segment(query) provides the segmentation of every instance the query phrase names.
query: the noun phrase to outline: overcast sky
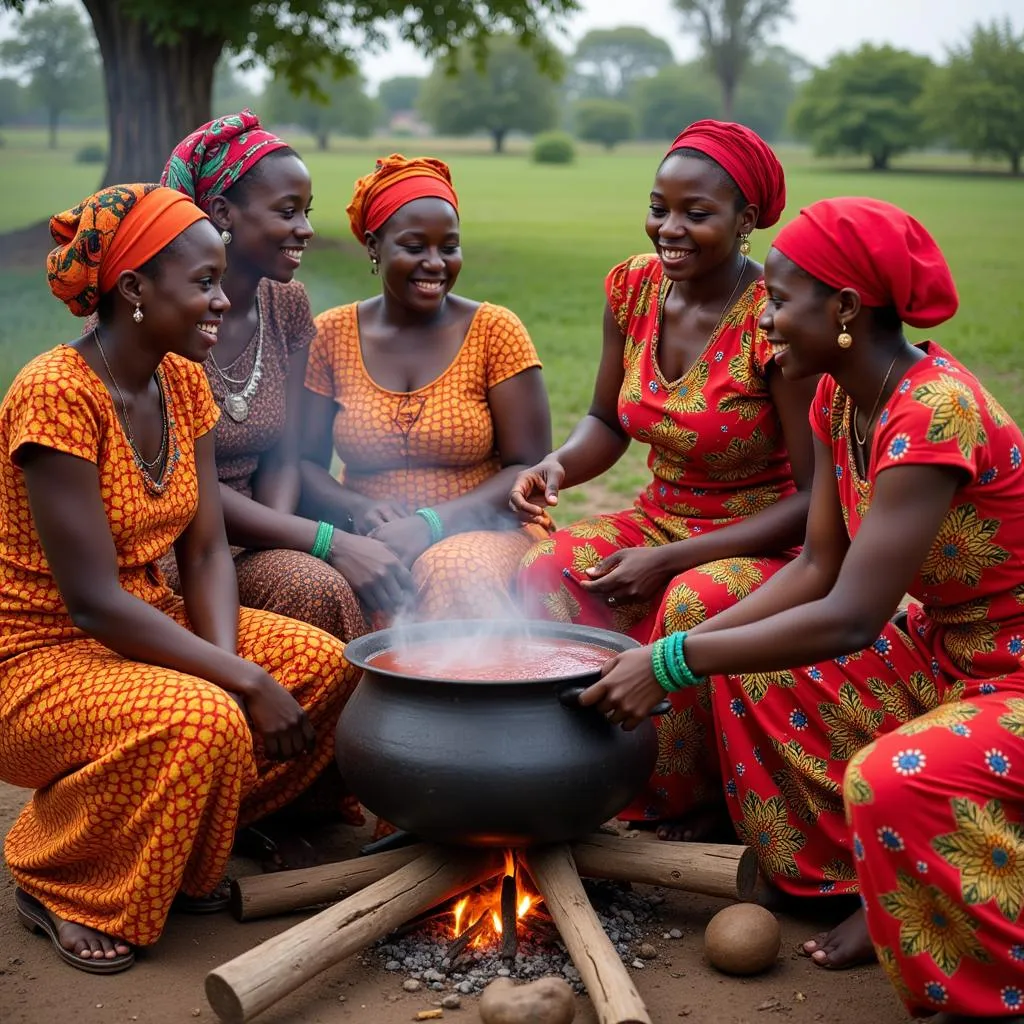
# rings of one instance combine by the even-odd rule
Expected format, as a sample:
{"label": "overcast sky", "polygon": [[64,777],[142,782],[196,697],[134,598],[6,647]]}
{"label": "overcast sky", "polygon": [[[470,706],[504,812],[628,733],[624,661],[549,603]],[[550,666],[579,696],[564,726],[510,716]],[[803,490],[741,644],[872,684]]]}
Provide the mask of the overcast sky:
{"label": "overcast sky", "polygon": [[[940,59],[948,45],[962,40],[975,22],[1009,17],[1018,32],[1024,29],[1024,0],[792,0],[793,19],[784,23],[773,39],[815,64],[823,63],[837,51],[853,49],[863,42],[887,43]],[[635,24],[668,41],[680,61],[696,55],[696,44],[680,30],[680,18],[668,0],[582,0],[582,10],[566,22],[567,36],[556,37],[565,50],[590,29]],[[430,66],[418,52],[405,44],[395,43],[387,53],[367,56],[362,63],[365,74],[372,83],[400,74],[425,74]]]}

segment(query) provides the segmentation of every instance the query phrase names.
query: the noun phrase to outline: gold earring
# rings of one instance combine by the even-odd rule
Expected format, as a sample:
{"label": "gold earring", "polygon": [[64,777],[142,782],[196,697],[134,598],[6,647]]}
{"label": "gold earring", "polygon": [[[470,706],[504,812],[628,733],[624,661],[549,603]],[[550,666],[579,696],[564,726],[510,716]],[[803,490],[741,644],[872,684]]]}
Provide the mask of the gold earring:
{"label": "gold earring", "polygon": [[226,246],[230,245],[232,241],[232,236],[231,232],[225,229],[221,231],[220,236],[223,243]]}
{"label": "gold earring", "polygon": [[139,324],[143,321],[144,317],[140,304],[136,304],[132,316],[133,319],[136,324]]}
{"label": "gold earring", "polygon": [[840,348],[845,349],[849,349],[853,343],[853,338],[847,331],[846,325],[844,322],[841,326],[841,331],[837,338],[837,343]]}
{"label": "gold earring", "polygon": [[375,257],[371,256],[370,260],[371,262],[371,266],[370,273],[375,276],[379,275],[379,260]]}
{"label": "gold earring", "polygon": [[739,248],[740,255],[747,256],[750,254],[751,248],[749,241],[749,234],[743,234],[740,236],[741,240]]}

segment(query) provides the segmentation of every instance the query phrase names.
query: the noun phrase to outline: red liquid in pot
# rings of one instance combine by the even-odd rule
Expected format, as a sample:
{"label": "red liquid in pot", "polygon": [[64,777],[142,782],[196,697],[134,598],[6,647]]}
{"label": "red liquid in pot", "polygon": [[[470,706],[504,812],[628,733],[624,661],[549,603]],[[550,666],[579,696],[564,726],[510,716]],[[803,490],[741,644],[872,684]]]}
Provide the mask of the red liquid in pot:
{"label": "red liquid in pot", "polygon": [[483,637],[417,643],[406,648],[386,650],[369,659],[369,666],[412,677],[440,678],[464,681],[505,681],[555,679],[595,671],[618,652],[600,646],[562,638]]}

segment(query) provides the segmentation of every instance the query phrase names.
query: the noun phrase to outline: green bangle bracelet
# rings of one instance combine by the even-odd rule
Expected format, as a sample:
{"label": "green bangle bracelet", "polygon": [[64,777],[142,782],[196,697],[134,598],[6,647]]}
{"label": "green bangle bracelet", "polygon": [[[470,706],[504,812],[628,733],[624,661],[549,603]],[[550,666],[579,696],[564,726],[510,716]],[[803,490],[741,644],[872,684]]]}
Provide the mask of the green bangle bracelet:
{"label": "green bangle bracelet", "polygon": [[700,677],[695,675],[688,665],[685,658],[685,643],[687,632],[681,631],[671,635],[668,639],[665,654],[666,667],[668,674],[678,688],[687,688],[702,685],[707,682],[706,677]]}
{"label": "green bangle bracelet", "polygon": [[318,524],[315,540],[310,552],[312,556],[324,561],[329,557],[335,529],[332,524],[321,520]]}
{"label": "green bangle bracelet", "polygon": [[428,524],[430,531],[430,541],[431,545],[436,544],[444,538],[444,525],[439,515],[433,508],[425,507],[414,510],[414,514],[422,518]]}
{"label": "green bangle bracelet", "polygon": [[678,689],[668,672],[666,657],[666,638],[661,638],[652,645],[651,656],[652,669],[659,685],[667,692],[676,692]]}

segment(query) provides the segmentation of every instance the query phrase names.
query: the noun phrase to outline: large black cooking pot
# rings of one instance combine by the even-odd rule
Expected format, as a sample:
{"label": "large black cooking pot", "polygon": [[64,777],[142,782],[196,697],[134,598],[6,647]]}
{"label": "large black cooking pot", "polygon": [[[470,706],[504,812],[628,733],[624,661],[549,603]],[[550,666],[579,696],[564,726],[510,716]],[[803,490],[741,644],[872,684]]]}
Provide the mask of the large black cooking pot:
{"label": "large black cooking pot", "polygon": [[597,628],[544,622],[525,624],[466,621],[422,624],[369,634],[347,644],[346,658],[365,673],[341,715],[336,734],[336,759],[347,783],[363,805],[394,825],[426,839],[453,844],[506,847],[565,841],[588,833],[626,807],[652,775],[658,747],[653,723],[646,721],[630,733],[610,724],[599,711],[576,703],[580,691],[599,677],[596,670],[560,678],[525,681],[465,681],[407,676],[372,665],[373,656],[393,647],[406,651],[418,642],[473,637],[483,646],[493,637],[525,636],[563,638],[595,644],[619,652],[638,646],[630,637]]}

